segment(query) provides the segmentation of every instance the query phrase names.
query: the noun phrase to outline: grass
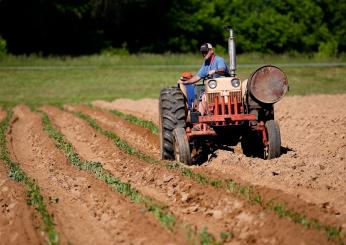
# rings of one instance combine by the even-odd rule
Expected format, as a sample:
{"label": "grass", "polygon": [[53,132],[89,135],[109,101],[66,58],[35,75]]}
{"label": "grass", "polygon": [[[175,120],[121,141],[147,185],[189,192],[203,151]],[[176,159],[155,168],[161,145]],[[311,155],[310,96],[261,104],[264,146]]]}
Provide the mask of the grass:
{"label": "grass", "polygon": [[[141,54],[143,55],[117,56],[87,56],[75,58],[67,57],[49,57],[45,58],[34,56],[6,56],[0,59],[0,104],[11,105],[22,103],[33,105],[38,105],[46,103],[56,104],[71,103],[88,103],[96,99],[111,100],[122,98],[140,99],[145,97],[157,99],[161,88],[175,85],[180,73],[185,70],[196,72],[202,62],[200,56],[190,54],[182,55],[175,55],[171,54],[159,55]],[[289,95],[324,94],[346,93],[346,67],[307,67],[299,64],[305,62],[311,63],[324,62],[328,63],[345,62],[346,58],[325,60],[310,59],[306,57],[268,56],[251,54],[238,56],[239,65],[238,74],[240,78],[245,79],[262,63],[281,64],[298,64],[297,66],[283,68],[288,75],[290,86]],[[240,66],[245,63],[251,66]]]}
{"label": "grass", "polygon": [[[103,181],[119,193],[129,198],[132,201],[144,205],[148,212],[152,213],[161,223],[164,227],[173,232],[176,232],[177,224],[175,215],[168,211],[167,207],[156,203],[153,199],[148,196],[141,195],[139,191],[132,187],[131,184],[124,182],[114,176],[102,167],[102,164],[98,162],[82,161],[77,153],[73,149],[72,145],[65,140],[63,135],[53,127],[47,114],[41,111],[39,111],[42,115],[43,125],[49,136],[55,140],[59,149],[63,150],[71,163],[80,170],[84,170],[94,174],[94,176]],[[215,245],[219,244],[211,233],[210,233],[205,229],[199,233],[199,239],[202,244],[206,244]],[[126,143],[122,143],[117,138],[116,142],[121,143],[121,149],[130,154],[135,154]],[[93,122],[94,128],[97,124]],[[208,240],[204,239],[208,236]]]}
{"label": "grass", "polygon": [[36,211],[39,213],[42,218],[44,231],[47,235],[48,243],[54,245],[59,243],[59,237],[57,231],[55,230],[55,226],[54,222],[53,215],[48,212],[43,196],[41,195],[39,186],[35,182],[35,181],[28,177],[26,173],[20,168],[18,164],[14,162],[10,159],[10,155],[8,151],[6,137],[6,133],[8,129],[12,115],[11,111],[7,109],[7,116],[5,120],[1,122],[0,127],[0,135],[1,159],[9,168],[9,177],[18,182],[22,183],[27,189],[27,201],[28,205],[34,206]]}
{"label": "grass", "polygon": [[[295,223],[303,225],[306,228],[318,230],[324,232],[328,240],[334,240],[341,241],[345,235],[342,231],[341,227],[336,227],[324,224],[316,219],[311,219],[300,213],[292,209],[288,209],[284,203],[274,200],[265,201],[259,192],[258,193],[252,185],[242,185],[232,180],[211,179],[188,168],[182,166],[175,162],[170,162],[158,161],[148,156],[132,147],[122,140],[112,132],[103,130],[94,119],[80,112],[74,114],[86,121],[95,129],[106,136],[112,139],[119,148],[128,154],[133,155],[151,164],[162,164],[169,169],[178,169],[182,175],[187,177],[194,181],[203,185],[209,185],[215,188],[221,188],[227,191],[243,197],[246,200],[253,204],[260,205],[265,210],[270,210],[277,214],[279,218],[285,217],[291,220]],[[202,235],[202,237],[208,240],[208,238]]]}

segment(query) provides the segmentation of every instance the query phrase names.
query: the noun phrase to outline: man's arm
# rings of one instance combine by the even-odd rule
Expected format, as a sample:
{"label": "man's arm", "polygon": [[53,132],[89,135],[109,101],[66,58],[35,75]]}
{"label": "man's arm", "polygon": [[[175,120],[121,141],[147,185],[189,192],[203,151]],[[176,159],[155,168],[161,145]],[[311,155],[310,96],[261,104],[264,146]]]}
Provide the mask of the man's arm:
{"label": "man's arm", "polygon": [[210,70],[208,74],[211,75],[217,74],[221,75],[225,75],[225,70],[227,69],[223,68],[219,68],[221,69],[214,70]]}
{"label": "man's arm", "polygon": [[201,79],[198,75],[194,75],[192,78],[182,83],[187,84],[193,84],[197,82]]}
{"label": "man's arm", "polygon": [[227,66],[223,58],[218,56],[217,56],[215,60],[216,64],[216,69],[212,70],[210,70],[208,74],[211,75],[218,74],[216,75],[221,75],[225,76],[227,73]]}

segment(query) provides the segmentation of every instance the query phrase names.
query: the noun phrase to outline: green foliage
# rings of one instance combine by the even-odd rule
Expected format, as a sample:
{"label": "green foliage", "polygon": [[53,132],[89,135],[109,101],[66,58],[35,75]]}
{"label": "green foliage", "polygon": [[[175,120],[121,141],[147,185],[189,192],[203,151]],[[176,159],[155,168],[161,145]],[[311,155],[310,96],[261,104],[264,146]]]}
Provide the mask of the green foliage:
{"label": "green foliage", "polygon": [[101,55],[106,56],[117,56],[117,55],[121,56],[125,56],[129,55],[129,52],[125,45],[124,47],[121,48],[117,48],[109,47],[101,50]]}
{"label": "green foliage", "polygon": [[0,57],[5,55],[7,52],[7,43],[5,39],[3,39],[0,35]]}
{"label": "green foliage", "polygon": [[334,40],[332,39],[325,42],[321,43],[320,44],[318,50],[317,57],[325,58],[328,57],[332,57],[336,56],[338,48],[338,43]]}
{"label": "green foliage", "polygon": [[207,228],[205,228],[199,233],[199,237],[200,243],[202,245],[220,245],[220,243],[216,241],[215,237],[210,233],[209,233]]}
{"label": "green foliage", "polygon": [[[226,33],[223,29],[223,25],[230,25],[236,30],[239,52],[255,51],[269,53],[297,52],[312,53],[320,52],[321,43],[326,43],[331,39],[335,40],[339,52],[346,52],[346,21],[344,17],[346,10],[346,1],[326,0],[213,0],[209,1],[197,0],[172,0],[168,1],[152,0],[129,0],[107,1],[86,0],[72,1],[49,0],[20,2],[19,0],[12,0],[3,2],[0,11],[0,22],[5,28],[2,34],[9,40],[19,40],[24,36],[31,36],[24,42],[13,42],[10,46],[12,51],[16,53],[41,52],[45,54],[74,54],[97,53],[101,52],[106,55],[151,52],[159,53],[168,52],[197,52],[200,44],[207,41],[226,47]],[[23,7],[23,12],[17,10],[18,3]],[[25,12],[26,8],[32,11]]]}

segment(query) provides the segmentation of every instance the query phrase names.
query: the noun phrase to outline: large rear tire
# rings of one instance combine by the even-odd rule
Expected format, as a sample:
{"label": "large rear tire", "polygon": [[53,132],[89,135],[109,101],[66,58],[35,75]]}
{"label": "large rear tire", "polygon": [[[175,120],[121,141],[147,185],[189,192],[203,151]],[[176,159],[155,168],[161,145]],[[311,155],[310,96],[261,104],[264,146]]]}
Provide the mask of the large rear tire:
{"label": "large rear tire", "polygon": [[281,154],[281,137],[280,130],[279,126],[277,122],[273,120],[270,120],[266,122],[265,126],[267,134],[267,138],[269,142],[269,143],[265,150],[265,159],[271,159],[279,157]]}
{"label": "large rear tire", "polygon": [[185,100],[184,96],[180,89],[175,87],[170,88],[166,88],[161,90],[159,102],[159,111],[160,115],[159,118],[159,122],[160,150],[160,156],[162,160],[173,160],[175,159],[173,143],[174,143],[173,130],[176,128],[185,128],[186,124],[186,120],[187,112]]}
{"label": "large rear tire", "polygon": [[177,128],[173,130],[174,141],[173,143],[175,159],[178,161],[187,165],[191,165],[192,161],[191,159],[191,155],[189,143],[186,133],[184,128]]}

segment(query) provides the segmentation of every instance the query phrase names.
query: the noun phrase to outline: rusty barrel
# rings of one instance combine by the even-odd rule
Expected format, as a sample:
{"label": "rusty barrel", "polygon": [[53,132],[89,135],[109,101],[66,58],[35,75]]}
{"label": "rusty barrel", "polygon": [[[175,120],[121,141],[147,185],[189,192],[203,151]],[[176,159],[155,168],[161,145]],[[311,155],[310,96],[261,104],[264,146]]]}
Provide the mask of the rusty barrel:
{"label": "rusty barrel", "polygon": [[254,72],[250,77],[248,81],[247,88],[251,95],[255,97],[259,101],[263,103],[273,104],[277,102],[284,96],[288,89],[288,80],[286,74],[282,70],[275,66],[270,65],[266,65],[261,67]]}

